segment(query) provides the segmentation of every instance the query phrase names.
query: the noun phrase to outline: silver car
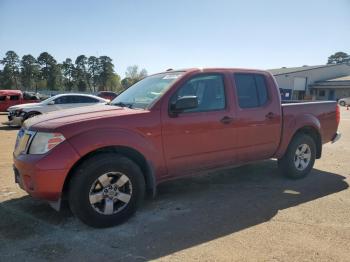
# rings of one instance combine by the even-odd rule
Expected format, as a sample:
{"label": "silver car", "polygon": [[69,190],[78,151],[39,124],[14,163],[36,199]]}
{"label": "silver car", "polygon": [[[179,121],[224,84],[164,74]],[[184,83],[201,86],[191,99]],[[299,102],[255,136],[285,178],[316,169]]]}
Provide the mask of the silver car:
{"label": "silver car", "polygon": [[348,98],[342,98],[338,100],[339,105],[344,106],[350,105],[350,97],[346,97]]}

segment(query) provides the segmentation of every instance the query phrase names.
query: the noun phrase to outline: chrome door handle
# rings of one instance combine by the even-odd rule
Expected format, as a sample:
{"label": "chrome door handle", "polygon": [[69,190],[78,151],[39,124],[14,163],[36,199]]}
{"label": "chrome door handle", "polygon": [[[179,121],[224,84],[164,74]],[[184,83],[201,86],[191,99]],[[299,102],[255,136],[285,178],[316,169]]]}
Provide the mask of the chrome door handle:
{"label": "chrome door handle", "polygon": [[265,116],[267,119],[273,119],[275,117],[274,113],[270,112]]}
{"label": "chrome door handle", "polygon": [[233,118],[228,116],[225,116],[219,121],[224,124],[228,124],[232,122],[234,119]]}

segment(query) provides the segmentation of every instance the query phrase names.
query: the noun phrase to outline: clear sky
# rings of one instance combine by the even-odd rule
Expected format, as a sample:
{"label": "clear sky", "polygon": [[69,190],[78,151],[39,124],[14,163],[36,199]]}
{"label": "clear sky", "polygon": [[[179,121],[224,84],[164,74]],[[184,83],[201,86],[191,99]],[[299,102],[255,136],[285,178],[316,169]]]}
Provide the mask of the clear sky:
{"label": "clear sky", "polygon": [[116,0],[112,1],[68,0],[51,1],[47,0],[0,0],[0,58],[9,50],[13,50],[21,56],[29,53],[37,57],[43,50],[49,52],[60,62],[69,57],[74,60],[80,54],[100,56],[107,55],[113,59],[117,73],[123,75],[127,66],[136,64],[152,73],[170,68],[200,67],[243,67],[267,69],[280,67],[324,64],[330,54],[339,51],[350,53],[350,0],[291,0],[287,1],[277,0],[245,0],[241,1],[225,0],[146,0]]}

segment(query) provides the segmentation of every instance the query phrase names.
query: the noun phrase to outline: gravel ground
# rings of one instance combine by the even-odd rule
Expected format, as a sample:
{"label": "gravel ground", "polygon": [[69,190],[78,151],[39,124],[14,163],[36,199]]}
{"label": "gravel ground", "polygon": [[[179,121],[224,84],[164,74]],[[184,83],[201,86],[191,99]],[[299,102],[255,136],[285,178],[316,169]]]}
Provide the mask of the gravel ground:
{"label": "gravel ground", "polygon": [[[11,156],[17,130],[0,125],[0,261],[77,261],[94,261],[101,258],[113,261],[140,261],[149,260],[172,261],[350,261],[350,156],[350,112],[343,108],[340,129],[343,135],[342,139],[335,144],[325,144],[322,159],[317,161],[314,169],[308,177],[302,180],[294,181],[283,178],[278,174],[275,161],[271,160],[241,167],[165,183],[159,186],[159,193],[154,200],[146,200],[143,206],[132,219],[120,226],[107,229],[95,229],[85,226],[72,216],[68,210],[58,213],[52,209],[45,203],[32,199],[14,183]],[[5,121],[6,115],[0,115],[0,122]]]}

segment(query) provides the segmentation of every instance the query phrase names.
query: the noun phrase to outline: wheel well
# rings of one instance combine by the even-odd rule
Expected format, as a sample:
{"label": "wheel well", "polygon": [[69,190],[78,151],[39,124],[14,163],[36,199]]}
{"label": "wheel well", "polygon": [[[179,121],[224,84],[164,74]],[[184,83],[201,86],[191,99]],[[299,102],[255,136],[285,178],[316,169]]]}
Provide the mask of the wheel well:
{"label": "wheel well", "polygon": [[135,162],[139,166],[141,170],[144,175],[146,186],[148,193],[154,196],[156,192],[156,183],[154,174],[152,166],[141,153],[134,149],[129,147],[121,146],[114,146],[110,147],[106,147],[98,149],[87,154],[77,161],[71,169],[68,174],[65,180],[63,187],[62,194],[63,194],[62,198],[66,198],[69,187],[69,183],[74,173],[79,167],[83,162],[96,155],[96,154],[109,152],[123,155],[129,158]]}
{"label": "wheel well", "polygon": [[313,138],[315,142],[316,146],[316,159],[317,159],[321,158],[322,152],[322,141],[321,136],[317,129],[316,129],[313,127],[307,126],[309,127],[304,127],[298,130],[293,137],[293,139],[296,135],[301,133],[306,134]]}
{"label": "wheel well", "polygon": [[37,111],[31,111],[27,112],[27,114],[43,114],[41,112]]}

